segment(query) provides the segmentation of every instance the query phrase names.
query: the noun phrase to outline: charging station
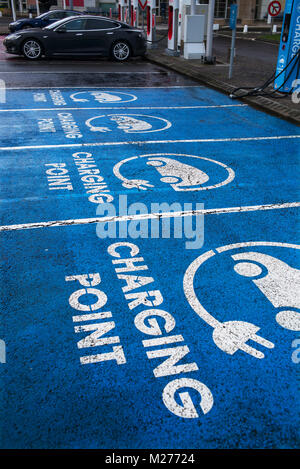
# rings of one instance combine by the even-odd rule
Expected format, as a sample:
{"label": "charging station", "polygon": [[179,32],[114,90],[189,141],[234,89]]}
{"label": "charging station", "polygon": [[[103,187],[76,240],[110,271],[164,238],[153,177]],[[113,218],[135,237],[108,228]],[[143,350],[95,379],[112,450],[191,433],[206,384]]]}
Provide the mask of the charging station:
{"label": "charging station", "polygon": [[155,21],[153,20],[153,16],[155,12],[156,6],[156,0],[147,0],[147,5],[146,9],[147,15],[147,40],[149,44],[150,47],[153,46],[153,42],[155,39]]}
{"label": "charging station", "polygon": [[166,51],[169,55],[179,55],[178,49],[178,39],[179,17],[179,0],[169,0],[168,24],[168,47]]}
{"label": "charging station", "polygon": [[138,0],[132,0],[131,5],[131,26],[138,27]]}
{"label": "charging station", "polygon": [[283,23],[281,35],[276,72],[276,77],[274,83],[274,89],[278,91],[287,93],[291,92],[296,85],[292,83],[300,77],[300,0],[287,0],[285,8]]}
{"label": "charging station", "polygon": [[184,59],[204,59],[205,55],[204,33],[205,23],[205,15],[186,15],[184,25]]}

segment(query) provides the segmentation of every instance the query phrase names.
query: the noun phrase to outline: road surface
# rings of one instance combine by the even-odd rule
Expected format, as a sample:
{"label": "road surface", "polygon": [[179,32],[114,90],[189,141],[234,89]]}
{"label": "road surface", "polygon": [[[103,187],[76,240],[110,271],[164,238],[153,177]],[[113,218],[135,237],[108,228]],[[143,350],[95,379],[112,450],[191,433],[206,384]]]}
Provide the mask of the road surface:
{"label": "road surface", "polygon": [[122,65],[107,62],[57,61],[32,64],[16,58],[1,64],[1,76],[9,85],[0,112],[2,282],[1,357],[2,448],[103,448],[108,449],[297,448],[299,426],[297,381],[299,357],[299,244],[297,228],[299,205],[299,129],[168,71],[139,60]]}

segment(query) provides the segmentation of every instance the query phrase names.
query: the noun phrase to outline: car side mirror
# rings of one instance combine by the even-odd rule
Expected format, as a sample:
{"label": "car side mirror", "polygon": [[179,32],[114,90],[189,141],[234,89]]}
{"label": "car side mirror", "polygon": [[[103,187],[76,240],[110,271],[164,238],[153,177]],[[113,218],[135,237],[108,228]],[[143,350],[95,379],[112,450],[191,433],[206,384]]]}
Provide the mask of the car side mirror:
{"label": "car side mirror", "polygon": [[66,31],[66,28],[61,27],[63,28],[59,28],[55,31],[58,33],[66,33],[67,29]]}

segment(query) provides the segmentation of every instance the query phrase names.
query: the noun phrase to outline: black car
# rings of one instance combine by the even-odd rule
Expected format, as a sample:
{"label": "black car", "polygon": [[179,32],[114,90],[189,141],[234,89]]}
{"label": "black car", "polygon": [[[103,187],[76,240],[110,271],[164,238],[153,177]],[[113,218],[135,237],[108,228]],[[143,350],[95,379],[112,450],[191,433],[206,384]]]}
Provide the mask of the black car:
{"label": "black car", "polygon": [[67,10],[54,10],[46,12],[40,15],[35,18],[23,18],[9,24],[9,31],[13,33],[14,32],[27,28],[35,28],[37,27],[42,28],[59,20],[73,16],[81,15],[82,13],[77,11]]}
{"label": "black car", "polygon": [[130,26],[121,22],[98,16],[83,15],[78,18],[75,17],[64,19],[42,29],[27,29],[7,36],[3,42],[7,52],[13,54],[22,55],[31,60],[39,59],[43,54],[47,57],[57,55],[93,55],[110,56],[118,61],[123,61],[132,56],[144,55],[146,51],[146,41],[144,31]]}

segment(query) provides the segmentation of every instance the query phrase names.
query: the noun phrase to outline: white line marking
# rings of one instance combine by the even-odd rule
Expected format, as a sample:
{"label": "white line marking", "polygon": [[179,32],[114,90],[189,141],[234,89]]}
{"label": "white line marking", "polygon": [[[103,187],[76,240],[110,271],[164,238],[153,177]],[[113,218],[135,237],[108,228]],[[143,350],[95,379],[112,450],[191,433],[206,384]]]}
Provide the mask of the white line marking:
{"label": "white line marking", "polygon": [[51,227],[80,225],[113,222],[118,222],[134,220],[142,220],[162,218],[171,218],[191,216],[204,215],[234,213],[238,213],[269,210],[300,207],[300,202],[294,202],[292,203],[274,204],[250,206],[246,206],[212,209],[206,209],[189,211],[158,213],[153,213],[111,217],[100,217],[81,219],[58,220],[54,221],[41,222],[0,226],[0,231],[13,231],[25,229],[33,229]]}
{"label": "white line marking", "polygon": [[112,110],[116,109],[121,110],[152,110],[158,109],[162,110],[181,109],[211,109],[220,108],[243,107],[247,107],[247,104],[230,104],[228,105],[221,105],[199,106],[169,106],[171,107],[163,106],[143,106],[135,107],[131,106],[121,107],[104,107],[100,106],[92,107],[66,107],[46,108],[10,109],[0,109],[0,112],[22,112],[35,111],[33,112],[40,111],[66,111],[89,110],[96,110],[100,109],[105,110]]}
{"label": "white line marking", "polygon": [[[251,38],[247,37],[237,36],[236,39],[238,40],[242,40],[255,41],[258,39],[256,38]],[[268,44],[273,46],[277,46],[278,48],[278,43],[273,43],[259,39],[259,43]],[[215,37],[220,37],[229,38],[227,39],[231,40],[231,36],[230,36],[223,34],[219,34]],[[238,34],[240,34],[239,32]]]}
{"label": "white line marking", "polygon": [[251,242],[237,243],[224,246],[215,249],[218,253],[222,253],[228,251],[228,250],[237,249],[242,247],[263,246],[285,247],[287,247],[296,249],[300,249],[299,245],[285,243],[271,242],[264,241],[260,241],[258,242]]}
{"label": "white line marking", "polygon": [[[167,89],[172,88],[170,89],[193,88],[204,88],[204,85],[185,85],[163,86],[151,86],[153,87],[145,86],[99,86],[95,86],[91,85],[89,86],[68,86],[50,87],[52,86],[40,87],[12,87],[6,88],[9,90],[25,90],[58,89],[74,89],[75,92],[78,89],[87,89],[91,90],[100,89]],[[1,76],[1,71],[0,74]]]}
{"label": "white line marking", "polygon": [[256,141],[268,141],[273,140],[292,139],[296,139],[300,138],[300,135],[288,135],[286,136],[276,136],[254,137],[230,138],[208,139],[172,140],[156,140],[140,141],[106,142],[81,143],[49,145],[39,145],[7,147],[0,147],[0,151],[19,150],[45,149],[66,148],[74,148],[95,147],[127,145],[138,145],[161,144],[184,143],[216,143],[233,142]]}
{"label": "white line marking", "polygon": [[[98,75],[108,74],[112,75],[119,74],[123,75],[126,74],[126,75],[131,74],[129,75],[136,74],[145,74],[149,75],[158,74],[163,75],[161,74],[168,75],[170,74],[170,72],[164,71],[151,72],[147,71],[134,71],[122,72],[110,71],[106,72],[92,71],[86,70],[88,71],[76,71],[76,75],[79,74],[90,74],[94,73]],[[72,75],[75,73],[72,71],[43,71],[42,69],[38,71],[30,70],[30,74],[38,74],[42,75],[47,74],[68,74]],[[27,72],[25,71],[1,71],[0,73],[3,74],[23,74]]]}

